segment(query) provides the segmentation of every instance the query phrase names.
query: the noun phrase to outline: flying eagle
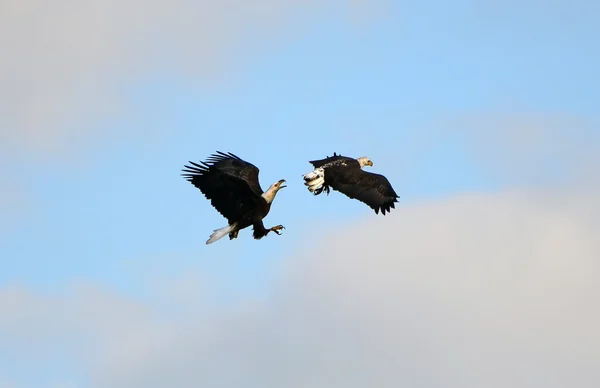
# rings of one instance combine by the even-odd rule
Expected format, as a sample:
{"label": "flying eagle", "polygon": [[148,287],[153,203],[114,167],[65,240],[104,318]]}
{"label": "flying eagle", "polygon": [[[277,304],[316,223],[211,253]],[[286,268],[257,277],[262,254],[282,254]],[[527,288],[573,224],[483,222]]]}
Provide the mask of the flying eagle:
{"label": "flying eagle", "polygon": [[309,161],[313,166],[315,170],[303,175],[305,185],[312,194],[318,195],[325,191],[329,195],[331,188],[344,194],[349,198],[356,199],[366,204],[374,210],[376,214],[390,212],[395,206],[398,196],[385,176],[364,171],[362,167],[374,165],[368,157],[351,158],[334,153],[332,157],[319,160]]}
{"label": "flying eagle", "polygon": [[215,230],[205,244],[210,244],[229,234],[230,239],[237,238],[239,231],[249,226],[253,225],[253,237],[258,240],[265,236],[272,231],[279,235],[284,227],[279,225],[266,229],[263,223],[263,219],[269,212],[273,201],[278,191],[287,186],[283,185],[284,179],[279,180],[270,186],[268,190],[263,192],[258,180],[259,170],[256,166],[243,160],[234,154],[217,151],[200,165],[190,161],[191,166],[185,165],[182,176],[200,190],[218,212],[228,220],[228,226]]}

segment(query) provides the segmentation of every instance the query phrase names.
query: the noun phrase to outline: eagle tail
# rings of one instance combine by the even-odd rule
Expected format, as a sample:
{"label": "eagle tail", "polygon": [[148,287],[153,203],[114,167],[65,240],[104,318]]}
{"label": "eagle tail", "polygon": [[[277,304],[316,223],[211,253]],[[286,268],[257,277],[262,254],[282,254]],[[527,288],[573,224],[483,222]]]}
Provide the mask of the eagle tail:
{"label": "eagle tail", "polygon": [[325,183],[324,172],[323,168],[318,168],[308,173],[303,175],[304,180],[304,184],[308,187],[308,190],[313,194],[316,190],[318,194],[323,190],[320,190]]}
{"label": "eagle tail", "polygon": [[215,229],[208,240],[207,239],[206,244],[210,244],[213,243],[218,240],[227,235],[235,229],[236,225],[237,224],[233,224],[219,229]]}

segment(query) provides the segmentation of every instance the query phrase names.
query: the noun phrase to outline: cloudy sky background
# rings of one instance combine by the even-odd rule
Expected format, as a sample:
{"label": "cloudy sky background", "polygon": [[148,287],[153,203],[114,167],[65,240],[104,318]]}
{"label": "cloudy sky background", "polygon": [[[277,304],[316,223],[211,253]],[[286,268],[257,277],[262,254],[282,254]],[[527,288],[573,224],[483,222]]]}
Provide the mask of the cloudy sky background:
{"label": "cloudy sky background", "polygon": [[[0,387],[398,387],[595,387],[599,385],[600,293],[600,108],[598,3],[591,1],[475,1],[406,3],[381,0],[273,1],[71,1],[7,0],[0,4],[0,262]],[[266,225],[285,224],[284,234],[254,241],[246,230],[236,240],[204,245],[211,231],[226,224],[195,188],[178,176],[184,162],[201,160],[216,150],[231,151],[259,166],[262,187],[284,177],[290,185],[278,194]],[[307,161],[336,152],[358,157],[367,154],[374,162],[373,171],[385,174],[402,197],[396,210],[384,218],[336,193],[315,199],[305,191],[299,176],[311,168]]]}

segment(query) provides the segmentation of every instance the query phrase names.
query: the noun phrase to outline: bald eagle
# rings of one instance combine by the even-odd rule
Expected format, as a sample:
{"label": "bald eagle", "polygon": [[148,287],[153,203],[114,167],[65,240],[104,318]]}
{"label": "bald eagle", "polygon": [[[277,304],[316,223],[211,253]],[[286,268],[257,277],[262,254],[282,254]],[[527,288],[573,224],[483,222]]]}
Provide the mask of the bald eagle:
{"label": "bald eagle", "polygon": [[333,156],[318,160],[309,161],[313,166],[315,170],[303,175],[304,183],[310,192],[317,196],[324,191],[329,195],[331,188],[344,194],[351,199],[356,199],[366,204],[374,210],[376,214],[390,212],[395,206],[398,196],[385,176],[364,171],[362,167],[374,165],[368,157],[351,158],[334,153]]}
{"label": "bald eagle", "polygon": [[286,186],[282,184],[286,181],[282,179],[272,184],[266,192],[262,190],[258,180],[259,170],[256,166],[243,160],[234,154],[217,151],[217,153],[210,156],[206,161],[199,164],[190,161],[191,166],[185,165],[182,176],[200,190],[218,212],[228,220],[228,226],[215,230],[205,244],[210,244],[229,234],[230,239],[237,238],[239,231],[249,226],[253,225],[253,237],[258,240],[265,236],[272,231],[279,235],[284,227],[279,225],[266,229],[263,223],[263,219],[269,212],[273,201],[278,191]]}

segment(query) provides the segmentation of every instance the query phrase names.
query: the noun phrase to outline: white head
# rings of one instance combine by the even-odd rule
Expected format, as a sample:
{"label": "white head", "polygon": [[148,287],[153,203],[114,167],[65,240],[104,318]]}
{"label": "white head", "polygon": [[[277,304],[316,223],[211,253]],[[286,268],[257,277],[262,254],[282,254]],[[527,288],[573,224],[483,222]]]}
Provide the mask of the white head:
{"label": "white head", "polygon": [[287,181],[283,179],[280,180],[272,184],[262,195],[268,203],[270,203],[274,200],[275,196],[280,189],[288,187],[282,184]]}
{"label": "white head", "polygon": [[371,166],[372,168],[373,164],[372,161],[367,157],[361,157],[357,158],[357,160],[359,163],[361,168],[365,167],[366,166]]}

